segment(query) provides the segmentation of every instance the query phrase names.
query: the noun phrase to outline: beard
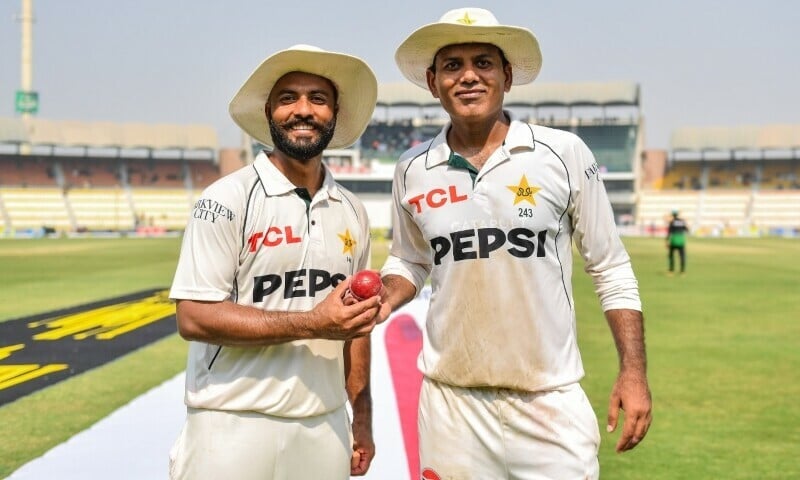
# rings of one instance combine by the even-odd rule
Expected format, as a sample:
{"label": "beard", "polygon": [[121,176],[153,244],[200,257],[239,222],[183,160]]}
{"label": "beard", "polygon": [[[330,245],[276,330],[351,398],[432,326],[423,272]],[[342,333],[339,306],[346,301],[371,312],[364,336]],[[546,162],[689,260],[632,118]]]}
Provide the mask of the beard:
{"label": "beard", "polygon": [[[290,157],[305,162],[312,158],[321,154],[330,142],[333,136],[336,123],[336,117],[326,124],[322,124],[308,120],[294,120],[278,125],[269,114],[268,122],[270,131],[274,145],[274,148],[283,152]],[[286,131],[299,124],[311,125],[319,134],[318,140],[301,140],[297,142],[291,140]]]}

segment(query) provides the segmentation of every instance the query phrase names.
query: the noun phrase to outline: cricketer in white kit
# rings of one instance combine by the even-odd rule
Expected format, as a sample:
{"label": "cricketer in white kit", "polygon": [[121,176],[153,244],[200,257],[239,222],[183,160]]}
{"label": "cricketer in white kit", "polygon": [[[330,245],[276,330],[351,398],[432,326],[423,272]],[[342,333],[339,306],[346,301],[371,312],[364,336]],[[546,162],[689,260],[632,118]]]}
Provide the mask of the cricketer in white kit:
{"label": "cricketer in white kit", "polygon": [[[445,386],[437,396],[423,395],[419,413],[421,466],[428,452],[435,459],[446,459],[468,478],[489,478],[507,443],[525,457],[548,448],[554,452],[541,456],[560,465],[574,463],[563,458],[578,455],[589,473],[596,472],[596,457],[600,439],[595,415],[578,382],[584,374],[576,336],[576,322],[571,281],[573,239],[586,263],[586,271],[593,275],[603,309],[641,308],[635,277],[626,252],[614,227],[613,216],[593,155],[579,138],[564,131],[512,121],[504,144],[478,172],[450,150],[445,140],[446,126],[436,138],[409,151],[396,166],[394,201],[397,211],[391,255],[381,273],[403,275],[421,290],[430,271],[432,292],[419,367],[427,378]],[[490,403],[498,390],[537,400],[527,406],[522,401],[501,415],[515,420],[507,426],[480,418],[470,419],[487,430],[480,437],[499,456],[489,458],[470,448],[455,423],[448,434],[427,438],[425,424],[432,421],[440,430],[454,418],[470,415],[472,402]],[[557,437],[558,441],[542,442],[534,447],[508,441],[520,427],[538,431],[541,438]],[[475,394],[464,395],[458,387],[480,387]],[[555,398],[536,392],[560,392]]]}
{"label": "cricketer in white kit", "polygon": [[[256,306],[265,310],[308,311],[337,285],[358,270],[368,267],[370,246],[369,225],[363,205],[348,191],[338,186],[328,171],[322,188],[313,199],[304,198],[261,152],[252,164],[210,186],[196,203],[184,239],[184,245],[170,297],[210,301],[230,300],[242,305]],[[310,418],[324,428],[323,416],[344,408],[347,399],[344,386],[343,341],[311,339],[260,347],[239,347],[190,342],[187,366],[185,402],[191,412],[196,409],[240,412],[253,426],[253,438],[265,443],[262,458],[230,458],[230,466],[239,468],[269,457],[269,445],[281,439],[273,430],[259,427],[265,416],[295,419]],[[350,439],[340,437],[339,442],[308,445],[318,460],[330,449],[349,450]],[[281,452],[283,465],[295,454],[300,465],[306,464],[308,451]],[[224,422],[214,436],[225,439]],[[347,432],[347,426],[339,418],[339,432]],[[229,262],[230,257],[239,259],[237,263]]]}
{"label": "cricketer in white kit", "polygon": [[374,451],[371,429],[371,399],[369,389],[369,334],[376,321],[379,302],[377,297],[354,303],[345,303],[348,278],[355,272],[369,267],[370,233],[366,209],[352,193],[338,185],[321,159],[324,147],[339,148],[352,144],[368,125],[377,93],[377,80],[361,59],[299,44],[271,56],[258,67],[231,102],[231,116],[250,135],[273,150],[260,152],[253,162],[207,187],[194,205],[186,228],[170,297],[176,300],[179,331],[190,342],[186,374],[186,423],[170,454],[170,478],[177,480],[233,479],[242,480],[312,480],[323,478],[342,480],[366,473]]}
{"label": "cricketer in white kit", "polygon": [[423,376],[418,418],[421,477],[427,480],[460,479],[565,480],[598,478],[600,433],[594,411],[578,381],[585,375],[577,341],[576,313],[572,287],[573,243],[580,253],[617,344],[621,368],[609,402],[609,427],[613,429],[621,407],[627,415],[617,451],[632,449],[643,438],[650,421],[650,394],[646,383],[641,305],[637,283],[629,258],[616,229],[613,212],[594,157],[583,141],[573,133],[521,122],[503,107],[504,94],[517,84],[533,82],[542,64],[538,41],[527,28],[499,24],[490,11],[476,8],[460,8],[445,13],[438,22],[418,28],[398,47],[395,58],[405,77],[438,98],[450,119],[436,137],[405,152],[396,166],[393,182],[394,225],[390,255],[380,272],[387,289],[382,315],[408,300],[430,278],[432,291],[418,364]]}

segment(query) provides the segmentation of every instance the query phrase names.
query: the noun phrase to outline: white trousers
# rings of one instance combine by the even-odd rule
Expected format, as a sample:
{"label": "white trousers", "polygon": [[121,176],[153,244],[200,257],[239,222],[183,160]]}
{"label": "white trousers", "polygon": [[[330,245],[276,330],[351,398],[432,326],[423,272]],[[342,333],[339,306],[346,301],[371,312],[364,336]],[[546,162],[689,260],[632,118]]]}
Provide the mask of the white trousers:
{"label": "white trousers", "polygon": [[597,457],[600,441],[597,418],[582,388],[578,383],[552,391],[532,393],[493,388],[457,388],[425,379],[420,394],[419,415],[418,419],[421,478],[445,480],[497,480],[501,479],[528,480],[583,480],[599,478],[599,465]]}
{"label": "white trousers", "polygon": [[350,461],[352,450],[350,422],[345,406],[324,415],[300,419],[269,416],[253,412],[240,412],[188,409],[186,422],[170,453],[169,471],[171,480],[348,480],[350,476]]}

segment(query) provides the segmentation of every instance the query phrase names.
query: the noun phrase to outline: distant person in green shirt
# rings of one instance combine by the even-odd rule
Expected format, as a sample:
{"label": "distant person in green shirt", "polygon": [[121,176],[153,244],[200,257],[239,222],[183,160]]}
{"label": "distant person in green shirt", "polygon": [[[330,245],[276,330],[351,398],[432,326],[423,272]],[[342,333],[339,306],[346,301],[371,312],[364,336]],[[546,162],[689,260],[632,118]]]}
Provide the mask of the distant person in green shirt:
{"label": "distant person in green shirt", "polygon": [[679,212],[676,210],[672,210],[672,219],[669,224],[667,233],[666,242],[668,250],[668,263],[669,267],[668,274],[671,275],[674,273],[674,255],[677,250],[680,261],[680,273],[683,274],[685,273],[686,260],[685,249],[688,232],[688,226],[685,220],[679,217]]}

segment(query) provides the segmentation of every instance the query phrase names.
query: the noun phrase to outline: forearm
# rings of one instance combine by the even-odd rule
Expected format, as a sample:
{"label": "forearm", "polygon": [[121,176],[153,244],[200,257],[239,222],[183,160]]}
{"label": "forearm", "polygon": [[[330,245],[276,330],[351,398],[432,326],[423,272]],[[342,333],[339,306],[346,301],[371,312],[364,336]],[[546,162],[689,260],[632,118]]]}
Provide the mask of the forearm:
{"label": "forearm", "polygon": [[313,337],[312,322],[313,312],[285,312],[281,311],[269,312],[248,306],[240,305],[230,302],[203,302],[188,300],[178,300],[176,311],[178,329],[182,337],[186,339],[222,345],[245,346],[260,346],[278,344],[300,339],[304,339]]}
{"label": "forearm", "polygon": [[612,333],[618,353],[620,366],[620,374],[634,374],[646,379],[646,353],[644,335],[643,315],[640,311],[627,309],[613,309],[605,312],[606,318]]}
{"label": "forearm", "polygon": [[382,277],[382,281],[385,288],[382,298],[382,302],[387,303],[391,306],[392,311],[396,310],[410,301],[416,296],[417,292],[415,285],[404,277],[399,275],[390,274]]}
{"label": "forearm", "polygon": [[617,428],[620,412],[624,412],[624,422],[621,434],[615,448],[617,454],[636,447],[646,435],[652,421],[652,401],[646,374],[646,361],[644,337],[643,317],[640,311],[624,309],[606,310],[606,317],[613,334],[619,356],[620,370],[610,396],[606,431],[611,432]]}
{"label": "forearm", "polygon": [[359,338],[347,341],[344,348],[345,376],[345,385],[348,397],[353,410],[353,419],[354,429],[359,428],[371,433],[372,423],[372,404],[370,382],[371,340],[369,336]]}
{"label": "forearm", "polygon": [[375,447],[372,435],[372,403],[370,385],[371,340],[369,336],[366,336],[346,341],[344,348],[345,378],[345,388],[353,411],[352,428],[353,441],[352,445],[353,451],[351,459],[351,476],[360,476],[366,473],[375,454]]}

